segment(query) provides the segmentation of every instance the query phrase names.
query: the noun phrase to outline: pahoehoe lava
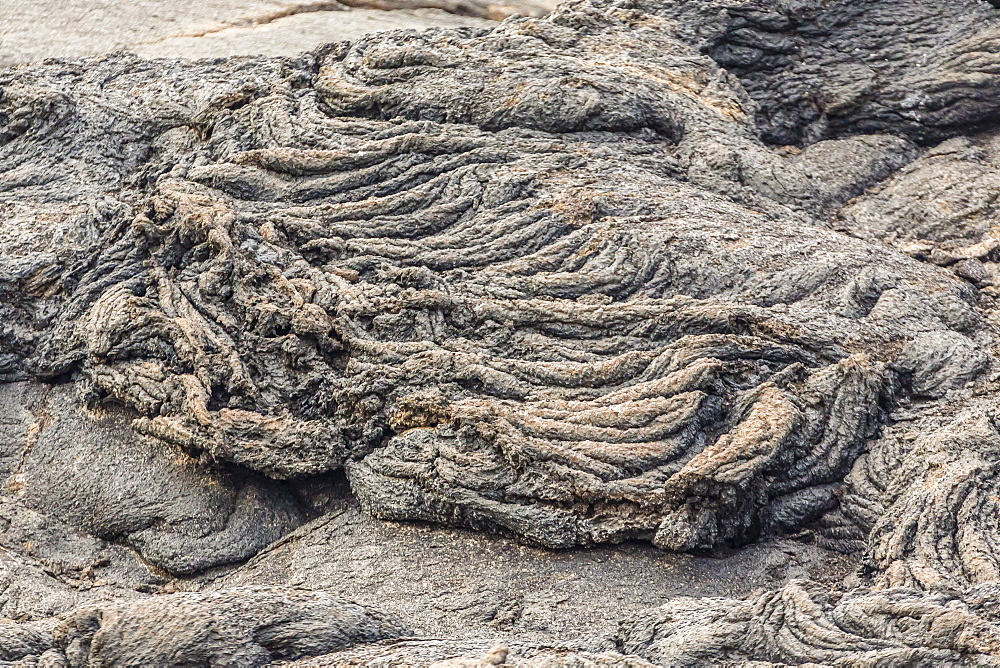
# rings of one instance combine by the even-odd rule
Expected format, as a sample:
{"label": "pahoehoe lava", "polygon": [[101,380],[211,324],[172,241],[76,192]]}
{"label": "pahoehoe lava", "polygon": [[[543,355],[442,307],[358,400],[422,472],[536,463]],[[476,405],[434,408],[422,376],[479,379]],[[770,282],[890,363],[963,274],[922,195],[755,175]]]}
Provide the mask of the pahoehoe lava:
{"label": "pahoehoe lava", "polygon": [[[978,0],[571,0],[545,18],[511,17],[495,27],[381,32],[291,58],[244,57],[190,62],[120,55],[9,68],[0,72],[0,478],[0,584],[0,659],[31,665],[257,665],[315,657],[302,665],[426,665],[465,653],[478,657],[445,665],[568,666],[633,665],[1000,665],[1000,391],[996,329],[1000,302],[1000,9]],[[332,479],[370,517],[499,533],[513,546],[605,549],[641,541],[675,553],[723,556],[788,536],[853,560],[854,573],[822,581],[797,578],[745,596],[677,596],[622,619],[612,636],[582,644],[572,637],[488,650],[466,638],[422,638],[419,619],[404,619],[310,585],[215,586],[212,581],[279,541],[296,539],[329,509],[313,490]],[[47,576],[74,583],[71,597],[26,604],[25,584]],[[118,583],[93,598],[96,568]]]}

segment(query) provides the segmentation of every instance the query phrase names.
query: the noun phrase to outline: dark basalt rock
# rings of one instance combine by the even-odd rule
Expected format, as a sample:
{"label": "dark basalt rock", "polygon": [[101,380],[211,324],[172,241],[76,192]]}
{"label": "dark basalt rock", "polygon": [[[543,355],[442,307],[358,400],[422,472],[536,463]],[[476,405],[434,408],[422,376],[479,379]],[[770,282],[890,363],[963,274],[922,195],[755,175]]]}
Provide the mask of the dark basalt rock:
{"label": "dark basalt rock", "polygon": [[[145,594],[114,604],[60,599],[57,622],[23,621],[8,656],[49,653],[72,665],[251,664],[316,655],[406,633],[401,625],[316,592],[279,589],[145,596],[167,582],[145,580],[130,557],[179,576],[242,562],[303,524],[316,506],[302,491],[344,471],[356,501],[372,516],[492,531],[547,549],[641,540],[670,551],[718,554],[778,535],[810,536],[827,548],[864,553],[861,570],[831,594],[826,585],[800,581],[748,598],[677,599],[624,621],[615,645],[564,648],[584,664],[632,656],[670,666],[722,661],[983,665],[1000,655],[991,588],[997,581],[992,463],[997,436],[989,396],[994,390],[996,137],[990,127],[1000,102],[1000,16],[983,1],[656,2],[569,2],[545,19],[511,18],[492,30],[397,31],[332,45],[297,59],[246,58],[190,63],[120,57],[10,69],[0,76],[0,363],[2,496],[11,517],[53,517],[100,542],[120,586]],[[533,648],[525,665],[557,647]],[[900,433],[914,419],[919,436]]]}
{"label": "dark basalt rock", "polygon": [[667,17],[679,16],[684,25],[680,33],[741,80],[748,94],[759,104],[758,127],[764,140],[778,144],[811,143],[824,137],[877,132],[900,133],[926,143],[990,125],[998,104],[995,62],[1000,55],[995,9],[978,0],[946,0],[938,3],[919,0],[878,0],[871,2],[768,0],[745,2],[656,0],[638,5],[651,13]]}

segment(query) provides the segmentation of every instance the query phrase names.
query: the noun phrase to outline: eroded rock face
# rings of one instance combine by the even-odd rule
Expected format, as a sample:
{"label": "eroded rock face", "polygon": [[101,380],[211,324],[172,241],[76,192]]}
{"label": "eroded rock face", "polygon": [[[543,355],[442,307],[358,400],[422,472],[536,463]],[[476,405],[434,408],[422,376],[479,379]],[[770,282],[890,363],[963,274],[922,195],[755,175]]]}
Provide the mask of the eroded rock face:
{"label": "eroded rock face", "polygon": [[279,660],[324,653],[361,642],[371,642],[406,634],[405,626],[375,611],[316,592],[299,590],[259,588],[208,593],[175,594],[146,601],[82,608],[72,612],[53,633],[54,645],[63,651],[70,666],[111,665],[179,665],[260,666]]}
{"label": "eroded rock face", "polygon": [[[714,660],[801,662],[984,662],[998,653],[986,588],[997,580],[991,474],[996,431],[983,397],[994,390],[993,136],[949,137],[984,129],[997,111],[996,10],[981,2],[685,3],[570,2],[545,19],[513,18],[494,28],[385,33],[299,57],[187,63],[125,57],[9,70],[0,81],[0,190],[6,199],[0,242],[0,368],[10,398],[0,459],[12,508],[58,519],[99,540],[119,542],[159,569],[186,575],[244,560],[309,519],[308,481],[343,470],[362,509],[377,517],[489,530],[550,549],[639,539],[671,551],[717,553],[776,535],[815,530],[822,546],[866,552],[855,590],[841,598],[804,581],[746,599],[681,599],[625,622],[616,645],[566,651],[619,651],[675,666]],[[70,614],[51,638],[70,663],[141,663],[189,651],[129,620],[210,616],[194,592]],[[269,604],[240,589],[210,614],[233,620],[234,636],[191,662],[256,662],[326,653],[325,631],[295,620],[278,654],[239,611]],[[930,422],[918,438],[899,436],[907,405]],[[335,631],[341,646],[387,636]]]}
{"label": "eroded rock face", "polygon": [[770,0],[732,3],[709,0],[682,2],[657,0],[639,5],[654,14],[680,18],[683,37],[704,49],[717,63],[739,77],[748,92],[761,107],[757,125],[766,141],[781,144],[809,143],[825,136],[877,132],[901,133],[925,142],[982,127],[998,103],[995,65],[998,49],[995,8],[978,0],[948,0],[933,3],[920,0],[877,0],[872,3]]}

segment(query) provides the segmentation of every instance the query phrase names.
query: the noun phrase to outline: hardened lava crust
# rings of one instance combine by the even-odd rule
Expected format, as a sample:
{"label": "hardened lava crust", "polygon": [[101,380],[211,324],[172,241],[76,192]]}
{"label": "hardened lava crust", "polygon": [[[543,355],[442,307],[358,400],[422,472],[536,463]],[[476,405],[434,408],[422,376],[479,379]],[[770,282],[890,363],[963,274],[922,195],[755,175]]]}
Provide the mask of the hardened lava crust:
{"label": "hardened lava crust", "polygon": [[980,0],[569,0],[544,18],[511,17],[494,27],[388,31],[328,45],[295,58],[237,57],[193,62],[117,55],[0,70],[0,610],[0,659],[19,666],[476,666],[1000,666],[1000,82],[1000,9]]}

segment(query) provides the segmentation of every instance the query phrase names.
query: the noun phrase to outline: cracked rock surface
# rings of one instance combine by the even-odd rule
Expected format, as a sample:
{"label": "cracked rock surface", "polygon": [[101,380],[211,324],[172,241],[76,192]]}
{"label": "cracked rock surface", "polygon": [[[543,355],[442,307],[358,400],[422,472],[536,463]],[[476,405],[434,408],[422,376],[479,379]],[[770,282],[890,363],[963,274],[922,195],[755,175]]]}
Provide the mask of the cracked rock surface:
{"label": "cracked rock surface", "polygon": [[168,61],[125,55],[15,67],[0,71],[0,477],[0,658],[24,665],[440,665],[1000,665],[997,463],[1000,452],[996,321],[999,278],[1000,10],[980,0],[731,0],[570,0],[544,18],[511,17],[497,25],[380,32],[291,56]]}
{"label": "cracked rock surface", "polygon": [[553,0],[498,2],[485,0],[329,0],[135,0],[124,5],[98,0],[7,0],[0,15],[0,67],[54,57],[77,58],[124,50],[148,57],[215,58],[239,55],[293,55],[331,41],[357,38],[367,33],[398,28],[421,29],[437,26],[488,26],[512,14],[540,17],[556,6]]}

